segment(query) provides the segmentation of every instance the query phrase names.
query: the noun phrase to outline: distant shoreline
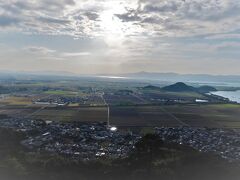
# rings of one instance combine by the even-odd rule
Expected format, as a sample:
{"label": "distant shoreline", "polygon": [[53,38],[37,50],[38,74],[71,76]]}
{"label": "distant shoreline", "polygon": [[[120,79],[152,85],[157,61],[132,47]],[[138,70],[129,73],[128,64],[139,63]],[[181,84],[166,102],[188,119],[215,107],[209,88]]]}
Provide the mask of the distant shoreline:
{"label": "distant shoreline", "polygon": [[226,98],[228,98],[230,101],[235,102],[239,104],[240,104],[240,90],[235,90],[237,91],[221,91],[211,92],[211,94],[220,96]]}

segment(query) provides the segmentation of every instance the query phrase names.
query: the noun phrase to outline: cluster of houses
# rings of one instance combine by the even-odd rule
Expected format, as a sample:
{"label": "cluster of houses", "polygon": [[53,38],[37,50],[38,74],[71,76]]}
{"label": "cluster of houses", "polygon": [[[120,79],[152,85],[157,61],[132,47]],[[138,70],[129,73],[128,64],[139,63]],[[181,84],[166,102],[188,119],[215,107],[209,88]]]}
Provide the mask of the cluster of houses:
{"label": "cluster of houses", "polygon": [[22,118],[4,118],[6,119],[1,119],[0,123],[0,127],[13,129],[18,131],[22,131],[25,132],[30,131],[39,127],[38,126],[37,124],[40,124],[36,121],[33,121],[28,119]]}
{"label": "cluster of houses", "polygon": [[38,99],[32,103],[35,103],[33,104],[46,105],[51,105],[64,106],[70,103],[82,103],[84,102],[84,98],[83,98],[76,96],[67,96],[51,95],[53,96],[46,97],[39,99]]}
{"label": "cluster of houses", "polygon": [[[142,136],[131,133],[118,131],[114,128],[110,128],[104,123],[82,123],[78,122],[64,123],[48,121],[24,119],[24,118],[9,118],[0,120],[0,127],[11,128],[16,130],[25,132],[27,138],[20,143],[31,150],[56,153],[76,159],[85,160],[95,160],[99,158],[121,158],[125,157],[133,150],[135,145],[141,138]],[[236,129],[226,129],[204,128],[180,127],[171,128],[169,127],[155,127],[155,133],[159,135],[163,141],[171,142],[186,145],[202,152],[211,152],[217,154],[230,161],[240,161],[240,130]]]}
{"label": "cluster of houses", "polygon": [[155,128],[156,133],[165,141],[177,143],[186,145],[191,147],[199,151],[204,152],[209,152],[217,154],[224,158],[229,160],[230,161],[239,161],[240,159],[240,131],[236,129],[231,129],[199,128],[183,127],[171,128],[164,127],[160,128]]}
{"label": "cluster of houses", "polygon": [[108,128],[105,123],[96,123],[86,124],[75,122],[69,123],[65,123],[37,121],[31,121],[26,119],[25,121],[13,119],[11,120],[5,121],[5,124],[1,121],[0,126],[3,126],[11,128],[17,128],[18,130],[26,132],[27,138],[20,143],[30,150],[36,150],[42,152],[49,152],[56,153],[76,159],[85,160],[93,160],[97,159],[101,157],[108,158],[123,158],[127,156],[129,152],[133,150],[135,144],[141,137],[137,135],[130,133],[125,133],[117,131],[112,128]]}

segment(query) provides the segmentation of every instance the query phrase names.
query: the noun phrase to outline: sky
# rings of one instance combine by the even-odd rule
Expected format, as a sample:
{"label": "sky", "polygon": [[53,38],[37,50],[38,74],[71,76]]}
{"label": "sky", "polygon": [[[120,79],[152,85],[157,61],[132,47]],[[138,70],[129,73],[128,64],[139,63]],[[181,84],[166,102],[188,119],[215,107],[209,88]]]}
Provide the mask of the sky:
{"label": "sky", "polygon": [[127,73],[144,71],[151,72],[171,72],[187,74],[240,74],[240,0],[235,0],[0,0],[0,70],[23,71],[47,71],[70,72],[80,74],[102,74]]}

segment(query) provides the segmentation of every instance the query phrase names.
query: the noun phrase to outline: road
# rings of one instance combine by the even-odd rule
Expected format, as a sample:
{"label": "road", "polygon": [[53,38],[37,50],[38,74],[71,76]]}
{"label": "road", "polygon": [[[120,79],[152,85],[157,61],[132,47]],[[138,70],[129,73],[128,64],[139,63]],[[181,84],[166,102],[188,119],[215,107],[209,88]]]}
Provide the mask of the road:
{"label": "road", "polygon": [[178,122],[183,126],[187,126],[190,127],[190,125],[184,122],[178,118],[173,114],[169,112],[164,108],[161,106],[160,105],[160,109],[168,115]]}
{"label": "road", "polygon": [[107,126],[110,127],[110,108],[104,97],[104,92],[101,96],[101,97],[103,100],[104,104],[107,108]]}

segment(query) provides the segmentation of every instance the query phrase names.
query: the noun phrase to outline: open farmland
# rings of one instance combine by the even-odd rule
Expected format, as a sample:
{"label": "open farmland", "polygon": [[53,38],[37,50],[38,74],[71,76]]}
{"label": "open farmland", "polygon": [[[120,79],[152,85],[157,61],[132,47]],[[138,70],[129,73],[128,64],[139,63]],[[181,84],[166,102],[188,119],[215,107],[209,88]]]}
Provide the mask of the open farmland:
{"label": "open farmland", "polygon": [[240,128],[240,118],[239,120],[240,112],[240,105],[220,104],[215,105],[177,105],[155,106],[149,106],[127,107],[115,107],[111,108],[111,122],[116,125],[125,126],[135,126],[133,125],[142,126],[181,126],[187,125],[193,127],[207,127],[236,128]]}
{"label": "open farmland", "polygon": [[43,92],[46,94],[53,95],[61,95],[70,96],[74,96],[78,95],[78,92],[69,91],[57,90],[51,90]]}
{"label": "open farmland", "polygon": [[213,104],[211,105],[196,105],[180,106],[174,105],[176,106],[170,106],[166,107],[166,110],[172,113],[184,122],[190,125],[190,126],[194,126],[217,127],[240,128],[240,105],[234,104]]}
{"label": "open farmland", "polygon": [[[130,84],[122,84],[106,86],[110,84],[103,83],[88,87],[87,84],[74,82],[71,86],[66,82],[59,82],[51,84],[43,82],[37,85],[27,84],[17,84],[14,87],[14,93],[5,93],[0,96],[0,119],[11,117],[16,118],[40,119],[50,121],[55,121],[68,122],[72,121],[87,122],[107,122],[107,106],[110,106],[110,123],[119,127],[160,127],[176,127],[180,126],[203,127],[240,128],[240,105],[228,103],[228,101],[223,101],[213,97],[209,97],[204,94],[193,91],[186,93],[185,91],[181,92],[170,92],[159,89],[159,87],[147,86],[145,88],[133,87],[126,87]],[[195,99],[207,99],[209,103],[197,103]]]}
{"label": "open farmland", "polygon": [[39,107],[33,107],[29,108],[31,107],[17,106],[2,106],[0,109],[0,116],[5,116],[9,117],[18,118],[22,117],[23,118],[33,113],[39,109]]}
{"label": "open farmland", "polygon": [[183,92],[179,93],[177,92],[173,92],[155,91],[143,91],[143,92],[140,96],[141,98],[146,100],[152,103],[159,103],[163,101],[172,100],[172,101],[177,100],[182,100],[188,102],[194,102],[196,98],[197,99],[207,99],[204,95],[194,92]]}
{"label": "open farmland", "polygon": [[110,115],[111,123],[118,126],[138,126],[142,127],[147,126],[145,127],[164,126],[179,126],[182,124],[181,123],[177,121],[171,116],[163,110],[162,111],[162,107],[158,106],[159,107],[151,106],[138,106],[140,107],[132,106],[119,107],[115,106],[117,107],[111,107],[110,110]]}
{"label": "open farmland", "polygon": [[52,121],[60,121],[64,122],[69,121],[91,122],[101,122],[106,121],[107,117],[107,108],[105,107],[82,107],[78,108],[47,108],[40,111],[36,113],[31,118],[40,119]]}
{"label": "open farmland", "polygon": [[27,105],[32,104],[31,98],[29,97],[24,97],[12,96],[8,96],[3,99],[1,99],[0,103],[6,105]]}
{"label": "open farmland", "polygon": [[[187,126],[196,127],[207,127],[236,128],[240,128],[240,105],[228,104],[219,104],[199,105],[194,104],[190,105],[176,105],[150,106],[110,106],[110,123],[119,127],[161,127],[161,126],[168,127]],[[6,115],[10,117],[26,117],[34,119],[38,119],[67,122],[71,121],[88,122],[107,122],[107,107],[102,106],[94,107],[89,106],[83,107],[34,107],[12,106],[3,106],[0,111],[0,115],[4,117]]]}
{"label": "open farmland", "polygon": [[111,105],[129,105],[142,104],[146,102],[144,101],[146,100],[142,99],[136,95],[130,94],[121,95],[111,94],[107,94],[105,95],[104,96],[104,97],[107,103]]}

